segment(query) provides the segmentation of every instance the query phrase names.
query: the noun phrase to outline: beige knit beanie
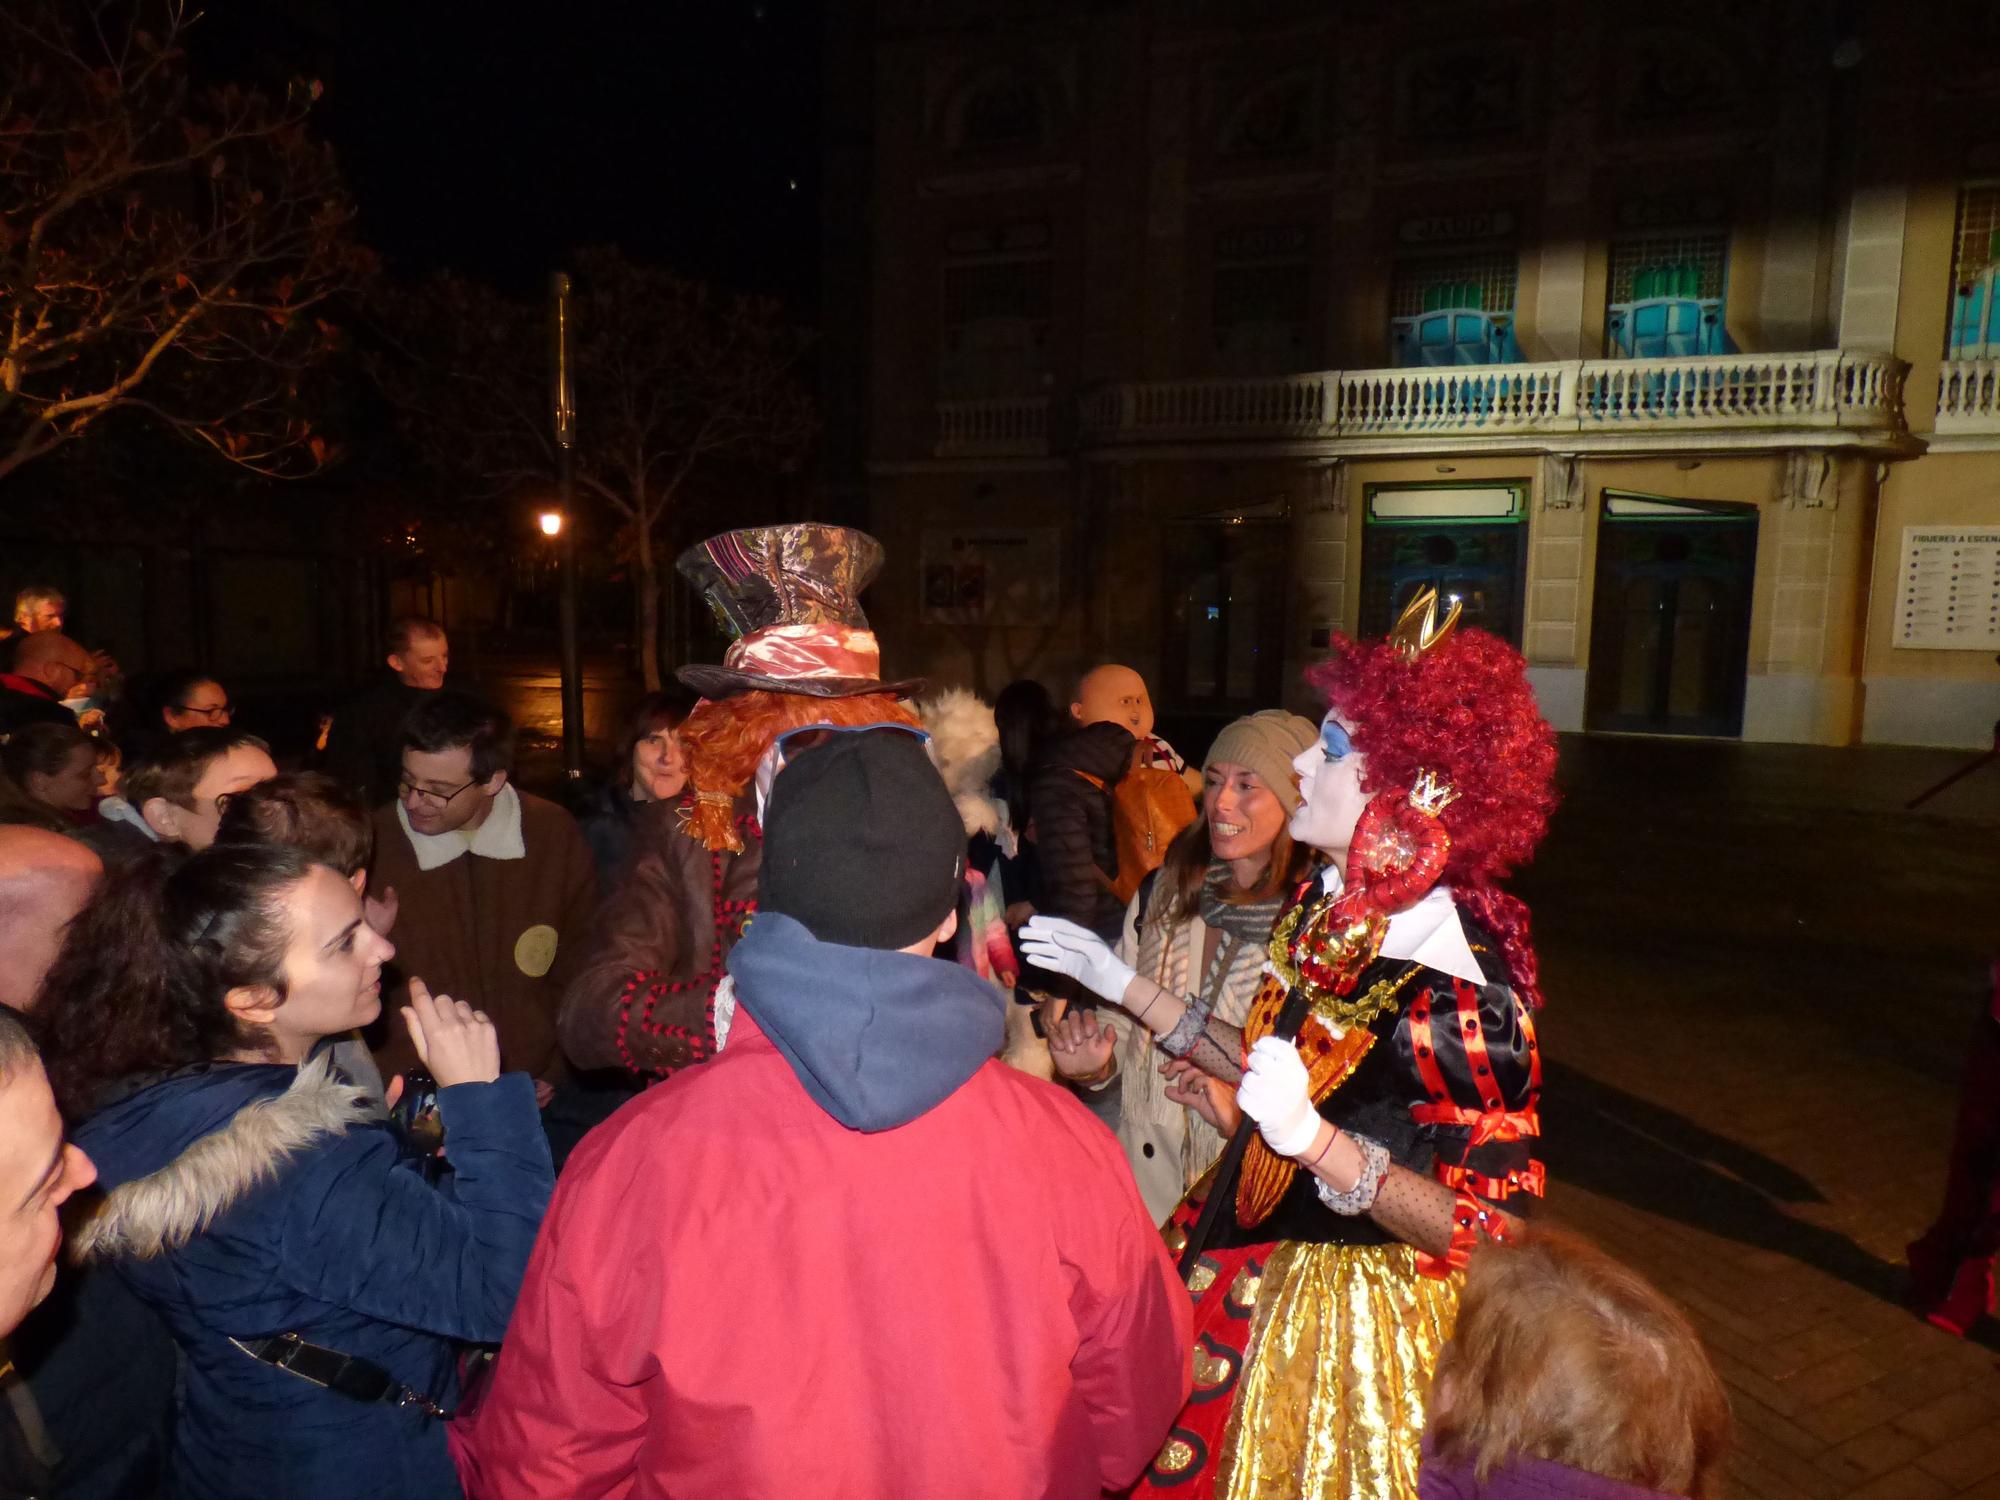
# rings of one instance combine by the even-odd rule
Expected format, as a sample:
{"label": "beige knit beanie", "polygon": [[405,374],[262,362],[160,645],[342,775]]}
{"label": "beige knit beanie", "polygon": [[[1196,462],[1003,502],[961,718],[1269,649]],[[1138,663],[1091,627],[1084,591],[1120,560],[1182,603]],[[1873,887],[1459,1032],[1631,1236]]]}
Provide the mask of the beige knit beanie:
{"label": "beige knit beanie", "polygon": [[1235,720],[1221,731],[1205,756],[1203,772],[1218,761],[1241,765],[1255,772],[1278,798],[1289,813],[1297,808],[1299,795],[1291,760],[1318,739],[1318,727],[1303,717],[1278,709],[1269,709]]}

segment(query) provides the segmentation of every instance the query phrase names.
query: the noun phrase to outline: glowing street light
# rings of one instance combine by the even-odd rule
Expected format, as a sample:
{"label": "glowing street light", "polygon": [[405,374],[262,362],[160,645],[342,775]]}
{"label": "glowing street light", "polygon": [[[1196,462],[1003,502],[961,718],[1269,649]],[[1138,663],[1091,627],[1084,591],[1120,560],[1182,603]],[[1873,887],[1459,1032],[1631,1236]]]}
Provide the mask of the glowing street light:
{"label": "glowing street light", "polygon": [[556,510],[542,511],[537,518],[542,535],[553,538],[559,535],[563,528],[563,513]]}

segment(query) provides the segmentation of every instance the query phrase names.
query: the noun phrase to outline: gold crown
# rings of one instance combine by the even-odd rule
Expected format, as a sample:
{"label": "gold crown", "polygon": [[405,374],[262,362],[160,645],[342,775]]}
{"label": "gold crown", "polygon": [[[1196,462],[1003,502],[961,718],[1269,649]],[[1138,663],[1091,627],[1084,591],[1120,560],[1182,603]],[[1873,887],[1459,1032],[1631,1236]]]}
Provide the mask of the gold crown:
{"label": "gold crown", "polygon": [[1447,612],[1441,624],[1437,620],[1438,592],[1434,586],[1427,586],[1412,597],[1388,637],[1399,658],[1413,664],[1426,652],[1448,636],[1459,621],[1463,608],[1462,600],[1456,595],[1450,596]]}
{"label": "gold crown", "polygon": [[1408,797],[1410,806],[1434,818],[1460,796],[1459,792],[1448,782],[1429,770],[1422,770],[1417,776]]}

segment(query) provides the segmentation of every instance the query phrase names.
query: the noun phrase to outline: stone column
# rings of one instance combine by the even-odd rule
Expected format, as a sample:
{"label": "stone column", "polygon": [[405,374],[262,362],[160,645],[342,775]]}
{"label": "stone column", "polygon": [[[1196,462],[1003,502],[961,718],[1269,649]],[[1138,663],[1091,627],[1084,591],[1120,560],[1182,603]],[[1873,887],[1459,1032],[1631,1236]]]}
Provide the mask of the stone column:
{"label": "stone column", "polygon": [[1312,717],[1319,711],[1303,681],[1303,669],[1325,659],[1330,633],[1347,628],[1350,515],[1350,465],[1336,458],[1312,474],[1306,500],[1296,508],[1293,521],[1294,565],[1285,652],[1284,705]]}
{"label": "stone column", "polygon": [[1766,643],[1762,657],[1753,657],[1746,686],[1743,739],[1841,745],[1855,739],[1862,610],[1867,586],[1868,519],[1874,487],[1873,465],[1864,458],[1807,450],[1785,455],[1780,498],[1760,519],[1776,533],[1759,553],[1772,570]]}
{"label": "stone column", "polygon": [[1550,454],[1541,461],[1530,518],[1527,604],[1524,613],[1523,648],[1529,662],[1528,674],[1546,719],[1559,731],[1577,731],[1584,727],[1586,673],[1583,657],[1586,635],[1582,624],[1590,605],[1584,582],[1584,559],[1590,511],[1582,463],[1575,454]]}

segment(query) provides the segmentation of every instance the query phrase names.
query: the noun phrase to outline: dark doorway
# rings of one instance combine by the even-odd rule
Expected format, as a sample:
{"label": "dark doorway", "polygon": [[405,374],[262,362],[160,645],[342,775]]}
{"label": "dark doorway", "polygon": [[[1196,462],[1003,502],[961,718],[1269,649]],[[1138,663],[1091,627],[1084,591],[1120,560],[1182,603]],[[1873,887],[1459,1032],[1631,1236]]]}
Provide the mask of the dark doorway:
{"label": "dark doorway", "polygon": [[1731,737],[1741,734],[1757,536],[1756,506],[1606,493],[1598,540],[1586,724],[1592,730]]}
{"label": "dark doorway", "polygon": [[1427,585],[1463,606],[1463,624],[1484,629],[1518,646],[1521,640],[1526,529],[1524,484],[1468,486],[1370,487],[1364,537],[1358,629],[1363,639],[1384,635],[1394,626],[1409,600]]}
{"label": "dark doorway", "polygon": [[1283,687],[1284,597],[1290,524],[1282,519],[1235,517],[1175,524],[1167,527],[1167,573],[1163,700],[1173,709],[1219,720],[1278,704]]}

